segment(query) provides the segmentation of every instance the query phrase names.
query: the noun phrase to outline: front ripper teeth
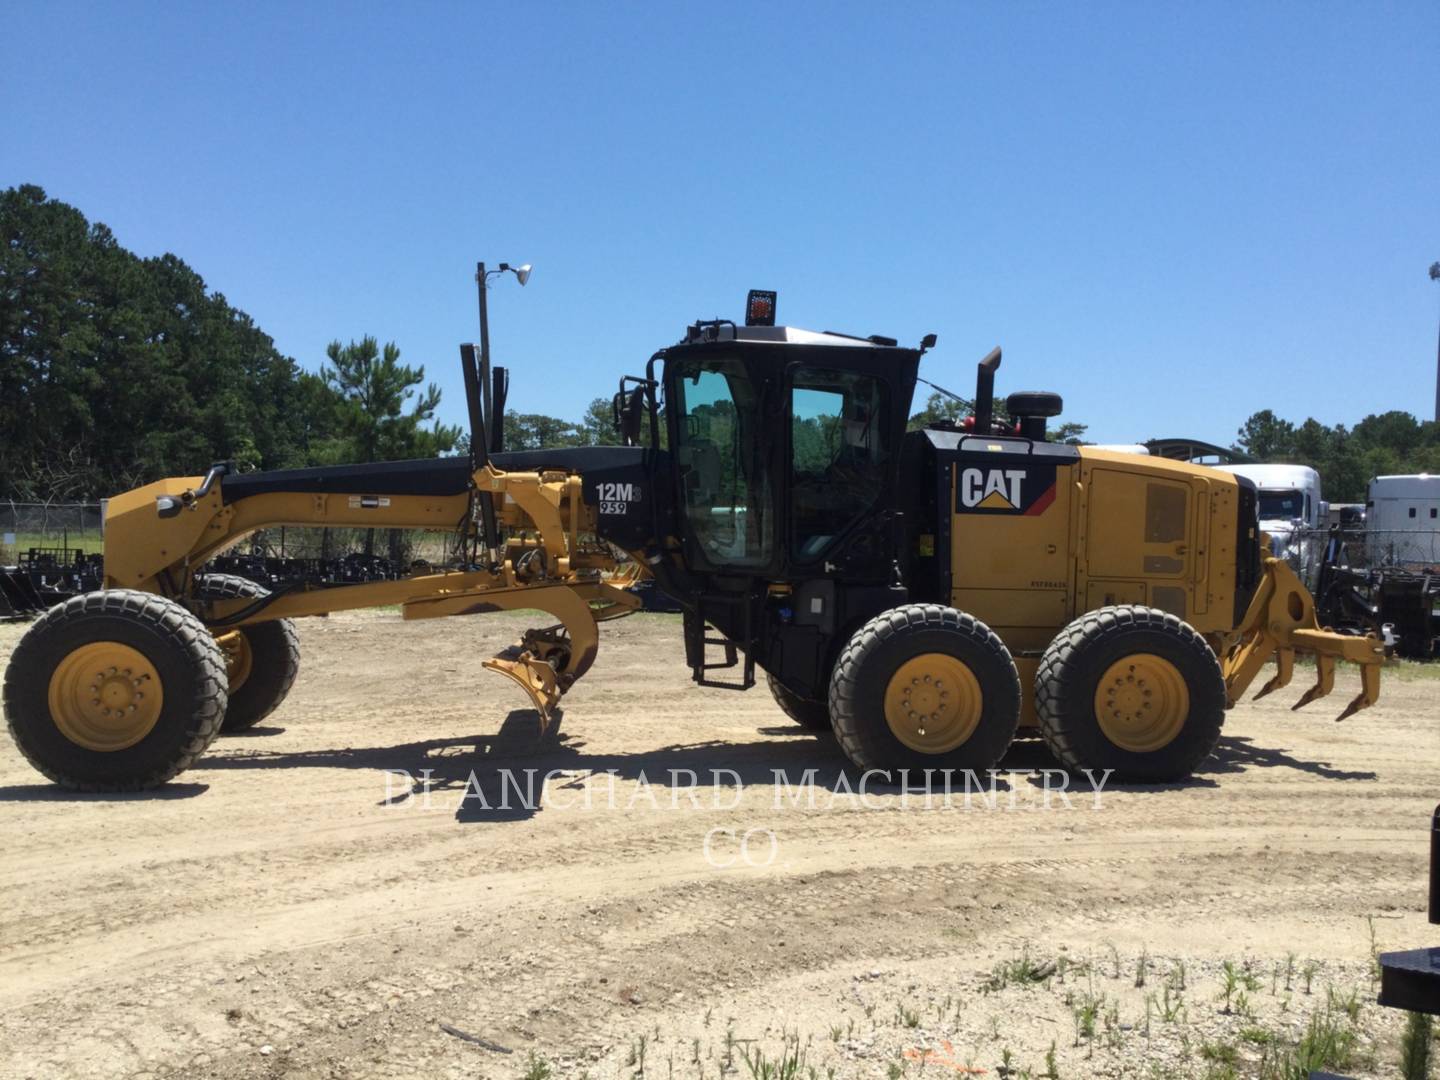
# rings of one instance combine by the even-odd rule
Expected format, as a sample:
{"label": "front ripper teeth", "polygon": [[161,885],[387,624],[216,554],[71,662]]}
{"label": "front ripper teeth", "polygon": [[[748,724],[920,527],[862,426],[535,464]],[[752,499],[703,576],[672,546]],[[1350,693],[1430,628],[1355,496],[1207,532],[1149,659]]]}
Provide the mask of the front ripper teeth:
{"label": "front ripper teeth", "polygon": [[1229,704],[1237,702],[1266,663],[1273,657],[1277,671],[1255,696],[1257,700],[1288,684],[1293,674],[1295,651],[1315,655],[1318,678],[1293,707],[1297,710],[1327,695],[1333,690],[1335,664],[1339,659],[1359,666],[1363,689],[1336,719],[1341,721],[1378,702],[1380,691],[1380,668],[1384,661],[1383,644],[1372,634],[1360,636],[1337,633],[1319,626],[1313,599],[1293,570],[1281,560],[1269,556],[1262,561],[1264,572],[1238,629],[1238,635],[1220,658]]}

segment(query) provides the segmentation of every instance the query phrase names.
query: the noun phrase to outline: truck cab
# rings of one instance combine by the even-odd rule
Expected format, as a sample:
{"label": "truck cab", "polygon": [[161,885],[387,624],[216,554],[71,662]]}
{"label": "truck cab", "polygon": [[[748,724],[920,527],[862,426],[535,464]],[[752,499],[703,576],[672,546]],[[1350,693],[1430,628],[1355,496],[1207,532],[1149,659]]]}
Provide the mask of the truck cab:
{"label": "truck cab", "polygon": [[1309,586],[1313,584],[1323,540],[1321,536],[1328,518],[1328,505],[1323,501],[1319,474],[1312,467],[1287,464],[1241,464],[1217,466],[1222,470],[1246,477],[1254,482],[1258,490],[1260,529],[1270,537],[1271,553],[1290,562]]}

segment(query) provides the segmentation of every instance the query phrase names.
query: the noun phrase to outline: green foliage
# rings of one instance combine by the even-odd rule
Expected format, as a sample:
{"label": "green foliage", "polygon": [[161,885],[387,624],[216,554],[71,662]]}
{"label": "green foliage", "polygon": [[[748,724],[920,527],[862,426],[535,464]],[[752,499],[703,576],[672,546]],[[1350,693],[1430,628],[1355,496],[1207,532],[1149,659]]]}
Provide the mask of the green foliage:
{"label": "green foliage", "polygon": [[0,432],[0,496],[23,500],[84,499],[104,496],[160,477],[201,473],[214,461],[233,459],[246,469],[435,454],[452,447],[456,431],[431,422],[440,394],[433,386],[410,402],[424,372],[401,364],[393,344],[381,351],[371,338],[330,350],[331,367],[322,375],[309,374],[275,348],[272,339],[175,255],[141,258],[123,248],[104,224],[88,222],[81,212],[28,185],[0,191]]}
{"label": "green foliage", "polygon": [[1430,1080],[1433,1044],[1433,1022],[1429,1015],[1410,1012],[1402,1038],[1400,1066],[1402,1080]]}
{"label": "green foliage", "polygon": [[806,1055],[800,1046],[798,1036],[786,1035],[782,1050],[778,1059],[769,1059],[760,1047],[742,1049],[742,1059],[752,1080],[799,1080],[805,1065]]}
{"label": "green foliage", "polygon": [[0,428],[7,434],[0,447],[0,494],[21,498],[80,498],[104,495],[159,476],[200,472],[213,461],[231,457],[250,467],[302,464],[306,459],[305,405],[298,369],[247,316],[207,289],[201,277],[174,255],[142,259],[121,247],[108,228],[30,185],[0,191]]}
{"label": "green foliage", "polygon": [[908,430],[919,430],[940,422],[957,423],[964,417],[973,413],[973,401],[954,398],[936,391],[930,394],[923,408],[910,417]]}
{"label": "green foliage", "polygon": [[1364,502],[1369,478],[1378,475],[1440,471],[1440,423],[1421,421],[1410,413],[1397,410],[1369,415],[1347,430],[1344,424],[1328,427],[1310,417],[1297,426],[1266,409],[1252,415],[1239,429],[1235,448],[1260,462],[1310,465],[1320,473],[1324,497],[1331,502]]}
{"label": "green foliage", "polygon": [[[952,397],[936,390],[929,395],[923,408],[913,414],[908,421],[907,430],[916,431],[938,423],[957,423],[973,413],[974,405],[972,400]],[[1050,423],[1048,438],[1052,442],[1080,445],[1089,425],[1071,421],[1056,424]],[[993,405],[995,419],[1003,421],[1009,418],[1003,399],[997,399]]]}
{"label": "green foliage", "polygon": [[1342,1070],[1348,1068],[1354,1061],[1358,1039],[1358,1034],[1349,1017],[1328,1007],[1313,1012],[1297,1045],[1287,1048],[1277,1048],[1276,1041],[1261,1043],[1262,1055],[1259,1068],[1259,1080],[1306,1080],[1312,1072]]}
{"label": "green foliage", "polygon": [[[323,452],[338,461],[372,462],[435,456],[454,448],[460,429],[439,424],[433,416],[442,394],[432,382],[417,398],[415,389],[424,381],[424,368],[400,364],[400,349],[391,341],[381,350],[376,339],[368,336],[344,346],[333,340],[326,351],[330,363],[321,370],[322,383],[333,393],[332,410],[334,434]],[[322,396],[315,404],[322,411],[327,405]],[[434,421],[429,428],[421,427],[426,421]]]}
{"label": "green foliage", "polygon": [[530,450],[546,448],[586,445],[587,441],[581,425],[542,414],[521,414],[507,411],[504,417],[504,445],[506,450]]}
{"label": "green foliage", "polygon": [[1200,1054],[1203,1059],[1217,1064],[1235,1066],[1239,1060],[1239,1054],[1237,1048],[1231,1043],[1221,1041],[1211,1042],[1206,1041],[1201,1047]]}
{"label": "green foliage", "polygon": [[997,963],[983,985],[983,989],[986,993],[1001,990],[1011,985],[1029,985],[1045,982],[1057,973],[1057,963],[1046,961],[1034,961],[1027,950],[1022,951],[1022,956]]}
{"label": "green foliage", "polygon": [[587,408],[579,425],[584,445],[607,446],[620,444],[620,438],[614,427],[612,400],[601,397],[593,400]]}

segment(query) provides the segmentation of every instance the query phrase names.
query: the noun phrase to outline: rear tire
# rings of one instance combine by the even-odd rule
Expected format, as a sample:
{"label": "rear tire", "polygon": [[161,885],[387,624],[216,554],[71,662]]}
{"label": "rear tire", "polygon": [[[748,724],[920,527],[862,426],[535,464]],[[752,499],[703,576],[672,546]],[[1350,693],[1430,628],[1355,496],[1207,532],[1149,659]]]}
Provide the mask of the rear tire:
{"label": "rear tire", "polygon": [[847,643],[832,674],[829,701],[833,726],[845,755],[860,769],[989,769],[1002,757],[1015,735],[1020,709],[1020,684],[1015,664],[1005,645],[983,622],[952,608],[931,604],[911,604],[888,610],[862,626]]}
{"label": "rear tire", "polygon": [[26,632],[11,657],[4,681],[4,710],[9,730],[19,750],[34,767],[59,785],[79,791],[133,791],[159,786],[193,764],[215,737],[226,708],[226,674],[222,652],[205,626],[180,604],[154,594],[129,590],[110,590],[80,595],[52,608]]}
{"label": "rear tire", "polygon": [[1035,687],[1037,712],[1043,737],[1054,756],[1070,770],[1112,770],[1117,779],[1140,782],[1163,782],[1185,778],[1213,752],[1221,733],[1226,701],[1224,682],[1216,656],[1199,632],[1175,616],[1143,605],[1101,607],[1074,620],[1050,643],[1037,669]]}
{"label": "rear tire", "polygon": [[778,705],[787,716],[802,727],[811,731],[828,733],[832,730],[828,702],[816,701],[800,697],[783,686],[773,675],[767,672],[766,676],[769,687]]}
{"label": "rear tire", "polygon": [[[247,625],[231,630],[217,629],[213,631],[226,656],[229,682],[228,706],[221,728],[222,734],[234,734],[248,730],[273,712],[287,696],[297,677],[300,657],[298,635],[291,619],[281,619]],[[254,581],[237,575],[209,574],[198,579],[199,593],[203,599],[257,598],[269,595],[269,590]]]}

